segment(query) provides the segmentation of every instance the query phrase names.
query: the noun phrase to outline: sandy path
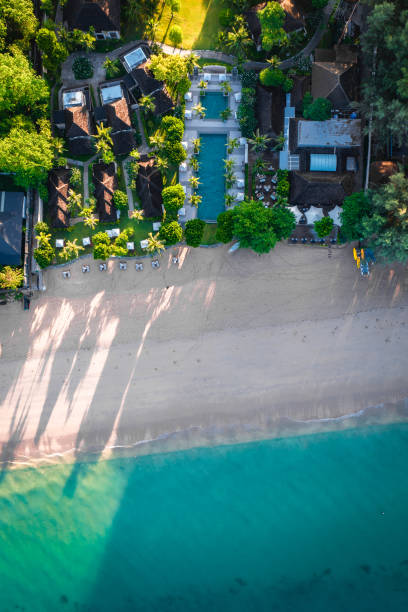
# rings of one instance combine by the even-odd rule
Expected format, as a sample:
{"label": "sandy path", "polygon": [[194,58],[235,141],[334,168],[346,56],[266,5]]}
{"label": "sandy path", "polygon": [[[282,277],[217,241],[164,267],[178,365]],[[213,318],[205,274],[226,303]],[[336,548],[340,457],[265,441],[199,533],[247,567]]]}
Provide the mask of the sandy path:
{"label": "sandy path", "polygon": [[362,279],[355,271],[349,248],[334,251],[330,260],[326,250],[281,245],[271,254],[260,257],[245,251],[229,255],[225,248],[185,250],[179,268],[169,263],[170,252],[163,256],[161,270],[118,271],[118,262],[110,262],[108,273],[100,273],[92,261],[91,275],[82,275],[79,264],[73,264],[71,280],[62,280],[61,269],[45,272],[47,292],[32,303],[29,313],[14,305],[3,307],[0,313],[0,441],[3,445],[2,460],[60,452],[73,447],[83,450],[100,449],[112,444],[128,444],[180,429],[240,424],[263,428],[281,416],[301,419],[333,417],[383,402],[396,401],[407,396],[408,346],[408,273],[402,266],[376,268],[370,279]]}

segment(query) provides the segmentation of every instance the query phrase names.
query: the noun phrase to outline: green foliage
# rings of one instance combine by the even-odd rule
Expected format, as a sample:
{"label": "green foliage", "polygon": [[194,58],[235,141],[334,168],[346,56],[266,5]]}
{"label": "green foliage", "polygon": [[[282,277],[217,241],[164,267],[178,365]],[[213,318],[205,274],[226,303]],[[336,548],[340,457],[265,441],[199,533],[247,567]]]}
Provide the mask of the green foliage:
{"label": "green foliage", "polygon": [[280,179],[282,180],[278,180],[276,191],[277,195],[283,198],[288,198],[290,189],[290,185],[288,180],[286,179]]}
{"label": "green foliage", "polygon": [[23,50],[26,50],[30,41],[33,37],[37,28],[38,23],[34,13],[34,8],[31,0],[0,0],[0,50],[12,46],[17,46]]}
{"label": "green foliage", "polygon": [[8,289],[15,290],[22,285],[24,277],[23,270],[20,268],[6,266],[0,270],[0,289]]}
{"label": "green foliage", "polygon": [[185,194],[183,189],[180,184],[176,184],[164,188],[162,192],[163,204],[166,213],[165,218],[165,222],[177,221],[178,217],[178,213],[179,209],[183,206],[185,199]]}
{"label": "green foliage", "polygon": [[55,251],[50,242],[51,234],[43,232],[40,232],[38,236],[39,247],[34,250],[34,257],[40,267],[40,268],[44,268],[51,264],[55,256]]}
{"label": "green foliage", "polygon": [[322,121],[327,120],[331,118],[331,113],[332,105],[331,101],[325,98],[317,98],[311,103],[305,105],[305,100],[303,100],[303,114],[306,119],[317,121]]}
{"label": "green foliage", "polygon": [[276,236],[278,241],[280,240],[289,238],[289,237],[294,230],[296,226],[296,219],[294,214],[287,207],[283,206],[276,205],[270,210],[271,221],[272,227]]}
{"label": "green foliage", "polygon": [[173,25],[170,29],[169,33],[168,35],[170,40],[175,47],[181,45],[183,38],[183,33],[181,27],[177,25]]}
{"label": "green foliage", "polygon": [[110,256],[111,252],[111,246],[110,239],[106,233],[102,231],[93,235],[92,239],[94,247],[93,255],[95,259],[99,259],[106,260]]}
{"label": "green foliage", "polygon": [[255,71],[251,71],[243,70],[240,75],[241,80],[243,89],[244,88],[255,88],[258,81],[258,75]]}
{"label": "green foliage", "polygon": [[128,208],[128,199],[127,195],[124,191],[118,190],[116,190],[113,195],[113,201],[117,209],[120,210],[126,211]]}
{"label": "green foliage", "polygon": [[234,218],[233,232],[234,236],[240,241],[240,246],[244,248],[250,248],[259,254],[269,252],[275,245],[278,239],[274,231],[272,224],[272,220],[271,209],[266,209],[261,202],[251,200],[242,202],[233,209],[233,220]]}
{"label": "green foliage", "polygon": [[260,10],[258,14],[261,25],[262,48],[269,52],[274,46],[280,45],[283,46],[287,44],[288,40],[287,35],[282,26],[283,26],[285,19],[285,13],[279,2],[272,1],[267,3],[264,9]]}
{"label": "green foliage", "polygon": [[229,7],[222,10],[219,15],[219,21],[221,26],[227,28],[231,27],[233,23],[235,18],[235,14],[233,10]]}
{"label": "green foliage", "polygon": [[323,218],[314,222],[314,228],[319,238],[323,238],[329,235],[331,232],[333,228],[333,219],[329,217],[323,217]]}
{"label": "green foliage", "polygon": [[179,165],[186,159],[187,155],[185,150],[180,142],[176,142],[166,141],[163,152],[170,162],[175,165]]}
{"label": "green foliage", "polygon": [[177,87],[180,81],[188,76],[188,64],[187,59],[179,55],[152,55],[150,59],[150,63],[149,67],[157,79],[165,81],[169,88],[174,91]]}
{"label": "green foliage", "polygon": [[317,9],[322,9],[328,4],[328,0],[312,0],[312,6]]}
{"label": "green foliage", "polygon": [[72,168],[70,180],[70,184],[74,187],[78,187],[81,185],[82,181],[82,176],[81,172],[79,168],[75,167],[76,168]]}
{"label": "green foliage", "polygon": [[162,118],[160,127],[164,131],[166,140],[172,142],[181,142],[183,136],[184,130],[184,124],[182,120],[176,117],[170,116],[166,116]]}
{"label": "green foliage", "polygon": [[256,100],[256,89],[249,87],[247,88],[242,88],[241,101],[238,108],[237,115],[242,135],[247,138],[250,138],[255,131],[257,126],[257,121],[255,112]]}
{"label": "green foliage", "polygon": [[49,92],[48,86],[42,78],[37,75],[31,67],[26,57],[18,50],[14,50],[13,54],[5,53],[0,55],[0,115],[6,112],[9,116],[14,115],[32,113],[32,118],[37,119],[45,114],[47,107]]}
{"label": "green foliage", "polygon": [[110,255],[122,256],[122,257],[126,256],[128,252],[127,247],[127,242],[132,241],[135,233],[134,228],[129,227],[124,229],[115,240],[113,245],[111,245],[110,250]]}
{"label": "green foliage", "polygon": [[182,240],[183,236],[183,231],[181,225],[176,221],[172,221],[168,223],[164,223],[160,228],[159,233],[159,238],[168,245],[176,244]]}
{"label": "green foliage", "polygon": [[267,68],[262,70],[260,74],[260,80],[261,84],[267,87],[282,87],[286,93],[291,90],[293,86],[293,80],[286,76],[283,71],[278,68],[270,69],[272,68]]}
{"label": "green foliage", "polygon": [[75,79],[80,80],[91,78],[93,75],[93,67],[91,63],[88,58],[84,57],[79,57],[74,60],[72,68]]}
{"label": "green foliage", "polygon": [[168,0],[169,7],[170,7],[172,17],[175,13],[179,13],[180,12],[181,4],[180,0]]}
{"label": "green foliage", "polygon": [[372,244],[379,256],[387,262],[399,261],[403,263],[408,262],[408,179],[401,172],[391,176],[387,184],[372,194],[372,216],[363,218],[362,223],[365,237],[370,239]]}
{"label": "green foliage", "polygon": [[59,41],[54,30],[53,30],[46,27],[39,29],[36,35],[36,41],[39,48],[42,52],[42,60],[45,67],[50,73],[56,73],[62,63],[68,57],[69,52],[65,44]]}
{"label": "green foliage", "polygon": [[216,240],[220,242],[227,243],[231,241],[233,237],[234,223],[234,215],[232,210],[228,210],[230,211],[225,211],[219,214],[217,218],[217,223]]}
{"label": "green foliage", "polygon": [[39,221],[35,226],[34,229],[37,236],[41,234],[41,233],[45,234],[49,233],[49,227],[47,223],[43,221]]}
{"label": "green foliage", "polygon": [[203,220],[196,218],[188,221],[185,225],[184,234],[187,245],[197,248],[201,244],[204,230],[206,224]]}
{"label": "green foliage", "polygon": [[362,223],[363,219],[372,215],[372,209],[370,199],[362,190],[349,196],[344,199],[342,211],[340,214],[342,223],[341,228],[341,234],[346,241],[361,240],[364,235],[364,231]]}

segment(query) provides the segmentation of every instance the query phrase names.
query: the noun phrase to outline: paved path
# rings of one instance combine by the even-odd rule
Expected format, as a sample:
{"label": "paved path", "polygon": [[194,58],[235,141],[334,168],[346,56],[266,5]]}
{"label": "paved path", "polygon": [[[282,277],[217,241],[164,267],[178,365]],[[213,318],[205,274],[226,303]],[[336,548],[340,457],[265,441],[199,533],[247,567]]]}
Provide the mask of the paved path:
{"label": "paved path", "polygon": [[97,158],[97,154],[96,154],[85,162],[77,160],[67,158],[67,162],[72,165],[78,166],[83,168],[83,195],[84,203],[89,197],[89,165]]}

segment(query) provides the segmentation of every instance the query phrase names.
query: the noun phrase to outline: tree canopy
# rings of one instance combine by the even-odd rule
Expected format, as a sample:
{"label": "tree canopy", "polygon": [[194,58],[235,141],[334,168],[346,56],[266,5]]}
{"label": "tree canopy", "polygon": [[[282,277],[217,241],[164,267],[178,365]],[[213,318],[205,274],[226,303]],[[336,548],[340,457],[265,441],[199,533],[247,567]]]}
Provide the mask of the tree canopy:
{"label": "tree canopy", "polygon": [[281,45],[286,45],[288,40],[287,35],[282,26],[285,20],[285,13],[279,2],[271,1],[261,10],[258,13],[261,26],[262,46],[266,51],[270,51],[274,46]]}
{"label": "tree canopy", "polygon": [[362,225],[362,220],[371,215],[372,209],[370,199],[363,191],[352,194],[344,199],[341,215],[341,235],[348,241],[359,240],[363,238],[364,234],[364,229]]}
{"label": "tree canopy", "polygon": [[12,114],[28,114],[35,118],[42,116],[46,110],[49,94],[49,90],[47,84],[41,77],[37,76],[24,55],[15,49],[14,53],[6,53],[0,54],[0,118],[3,113]]}
{"label": "tree canopy", "polygon": [[30,0],[0,0],[0,51],[7,48],[11,45],[17,46],[24,50],[28,47],[30,39],[34,36],[38,23],[33,11],[33,2]]}

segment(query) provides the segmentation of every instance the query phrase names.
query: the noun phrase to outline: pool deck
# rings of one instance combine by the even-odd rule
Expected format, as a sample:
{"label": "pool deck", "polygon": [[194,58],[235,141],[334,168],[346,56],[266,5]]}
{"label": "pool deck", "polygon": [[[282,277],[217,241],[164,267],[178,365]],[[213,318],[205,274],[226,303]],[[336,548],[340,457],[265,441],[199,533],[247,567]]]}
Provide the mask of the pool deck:
{"label": "pool deck", "polygon": [[[192,108],[200,102],[200,89],[198,85],[204,78],[204,72],[201,72],[193,78],[190,90],[192,97],[192,101],[186,101],[186,110],[192,111],[192,119],[185,118],[185,129],[183,141],[187,142],[187,162],[193,151],[192,141],[202,133],[221,134],[226,134],[228,140],[241,137],[240,127],[236,115],[239,103],[234,96],[241,93],[242,86],[239,78],[234,78],[229,74],[225,73],[225,80],[229,82],[232,90],[229,96],[229,107],[232,113],[231,118],[226,121],[219,119],[201,119]],[[192,192],[188,179],[195,174],[188,164],[187,171],[181,172],[179,180],[186,192],[185,211],[187,215],[179,220],[183,223],[197,217],[197,208],[188,203],[188,199]],[[234,150],[232,155],[225,154],[225,158],[233,158],[235,162],[234,172],[237,180],[245,180],[245,163],[247,159],[247,143]],[[207,92],[222,92],[219,78],[219,72],[210,72],[210,68],[214,70],[214,66],[209,66],[207,74],[211,74],[211,78],[208,82]],[[239,192],[244,192],[244,188],[239,189],[235,186],[227,192],[235,195]],[[205,100],[201,102],[205,107]]]}

